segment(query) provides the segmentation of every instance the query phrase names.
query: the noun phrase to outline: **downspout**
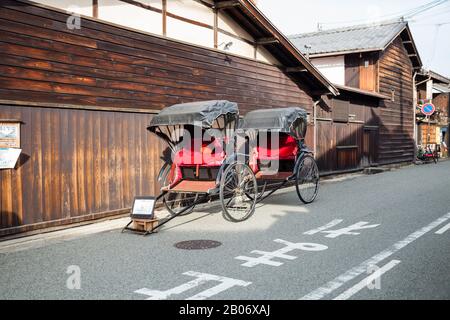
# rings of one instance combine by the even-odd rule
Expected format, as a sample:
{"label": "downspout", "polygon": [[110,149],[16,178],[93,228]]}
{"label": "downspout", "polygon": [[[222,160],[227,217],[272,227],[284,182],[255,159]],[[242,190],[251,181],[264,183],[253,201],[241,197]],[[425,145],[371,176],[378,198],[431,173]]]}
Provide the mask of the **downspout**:
{"label": "downspout", "polygon": [[418,101],[418,97],[416,79],[418,73],[417,70],[414,74],[413,79],[413,139],[414,149],[413,162],[415,162],[417,153],[417,129],[416,112],[416,108]]}
{"label": "downspout", "polygon": [[319,99],[313,103],[313,124],[314,128],[313,139],[313,145],[314,159],[318,158],[317,157],[317,135],[318,131],[317,124],[317,107],[321,99]]}

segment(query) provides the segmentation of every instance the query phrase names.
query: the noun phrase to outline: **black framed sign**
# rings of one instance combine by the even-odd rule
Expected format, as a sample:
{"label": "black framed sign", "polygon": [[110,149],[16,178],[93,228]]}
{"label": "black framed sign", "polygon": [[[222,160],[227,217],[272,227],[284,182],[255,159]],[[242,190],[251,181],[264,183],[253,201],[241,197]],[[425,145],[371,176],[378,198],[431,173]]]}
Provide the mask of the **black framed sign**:
{"label": "black framed sign", "polygon": [[131,213],[131,218],[134,219],[140,219],[153,220],[154,218],[154,210],[156,201],[156,197],[144,196],[138,196],[140,197],[135,197]]}

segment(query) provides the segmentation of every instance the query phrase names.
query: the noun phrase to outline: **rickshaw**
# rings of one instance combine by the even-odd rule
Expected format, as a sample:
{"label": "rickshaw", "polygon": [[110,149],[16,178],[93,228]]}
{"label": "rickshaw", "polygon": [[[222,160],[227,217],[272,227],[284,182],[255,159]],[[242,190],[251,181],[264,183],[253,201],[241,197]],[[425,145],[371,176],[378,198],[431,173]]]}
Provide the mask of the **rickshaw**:
{"label": "rickshaw", "polygon": [[157,200],[162,200],[169,214],[168,218],[163,219],[153,231],[178,216],[191,213],[196,205],[219,194],[220,174],[224,172],[226,166],[227,152],[234,153],[233,137],[239,121],[238,104],[224,100],[214,100],[179,104],[163,109],[159,114],[154,116],[147,129],[165,141],[169,147],[170,159],[166,157],[165,162],[158,175],[158,180],[162,186],[160,195]]}
{"label": "rickshaw", "polygon": [[[158,181],[162,184],[161,193],[155,200],[161,200],[169,213],[168,217],[159,221],[158,225],[144,234],[150,234],[178,216],[191,213],[196,205],[211,200],[220,200],[225,218],[232,222],[240,222],[248,219],[254,212],[257,203],[263,200],[290,182],[295,181],[297,193],[301,201],[308,203],[313,202],[317,195],[319,176],[318,168],[310,152],[303,142],[306,132],[306,112],[299,108],[272,109],[249,112],[241,121],[239,128],[239,112],[237,104],[224,100],[214,100],[179,104],[164,109],[153,118],[148,130],[167,142],[170,158],[165,157],[165,162],[158,175]],[[268,164],[279,162],[279,167],[274,171],[267,170]],[[269,143],[263,143],[264,137],[270,136]]]}
{"label": "rickshaw", "polygon": [[[319,171],[311,151],[304,144],[307,127],[307,114],[305,110],[297,107],[258,110],[247,113],[240,125],[236,136],[238,137],[237,150],[235,155],[226,159],[227,166],[220,178],[220,199],[223,212],[231,221],[238,222],[246,220],[254,213],[255,204],[265,199],[284,186],[291,182],[295,182],[297,195],[303,203],[308,204],[314,201],[317,195],[319,186]],[[239,139],[243,135],[244,139]]]}

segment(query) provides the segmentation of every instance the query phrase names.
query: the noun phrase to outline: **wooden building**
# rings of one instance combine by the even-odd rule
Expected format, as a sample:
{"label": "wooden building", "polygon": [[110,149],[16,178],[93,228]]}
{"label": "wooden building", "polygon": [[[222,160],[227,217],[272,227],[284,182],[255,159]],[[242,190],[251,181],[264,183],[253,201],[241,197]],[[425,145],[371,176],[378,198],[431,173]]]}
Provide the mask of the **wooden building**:
{"label": "wooden building", "polygon": [[[439,74],[433,71],[426,70],[422,70],[418,73],[416,82],[417,88],[417,92],[418,104],[416,110],[416,137],[417,145],[423,148],[429,145],[434,149],[437,148],[443,158],[449,155],[447,147],[450,145],[450,116],[450,79]],[[436,108],[436,112],[428,119],[421,113],[421,105],[427,103],[433,103]]]}
{"label": "wooden building", "polygon": [[413,161],[415,156],[413,135],[414,129],[414,78],[422,64],[407,23],[402,21],[367,25],[362,25],[291,36],[290,40],[301,50],[322,73],[330,79],[341,92],[339,96],[330,98],[328,103],[318,105],[317,112],[317,155],[322,171],[329,172],[348,170],[357,170],[363,167]]}
{"label": "wooden building", "polygon": [[[20,124],[20,147],[22,152],[15,168],[0,170],[0,236],[51,228],[127,212],[135,195],[157,195],[159,187],[155,178],[162,163],[160,159],[164,146],[145,130],[152,116],[164,107],[177,103],[199,100],[225,99],[237,102],[243,113],[258,108],[280,107],[301,105],[313,115],[313,107],[324,94],[337,94],[338,90],[273,26],[250,0],[220,1],[200,0],[79,0],[76,7],[69,0],[2,0],[0,4],[0,122]],[[308,144],[314,144],[314,130],[309,130]]]}

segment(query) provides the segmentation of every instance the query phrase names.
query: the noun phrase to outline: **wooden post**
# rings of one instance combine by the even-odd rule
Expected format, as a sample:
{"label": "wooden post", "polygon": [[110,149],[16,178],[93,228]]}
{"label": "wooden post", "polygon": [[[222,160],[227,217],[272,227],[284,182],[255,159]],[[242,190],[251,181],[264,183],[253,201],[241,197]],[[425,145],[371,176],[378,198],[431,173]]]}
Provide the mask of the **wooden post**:
{"label": "wooden post", "polygon": [[218,49],[218,22],[219,16],[218,18],[219,12],[218,14],[218,9],[214,8],[213,10],[214,14],[214,31],[213,29],[214,35],[214,48],[217,49]]}
{"label": "wooden post", "polygon": [[166,36],[167,34],[167,0],[162,0],[162,28],[163,36]]}
{"label": "wooden post", "polygon": [[98,18],[98,0],[93,0],[93,16],[94,18]]}

